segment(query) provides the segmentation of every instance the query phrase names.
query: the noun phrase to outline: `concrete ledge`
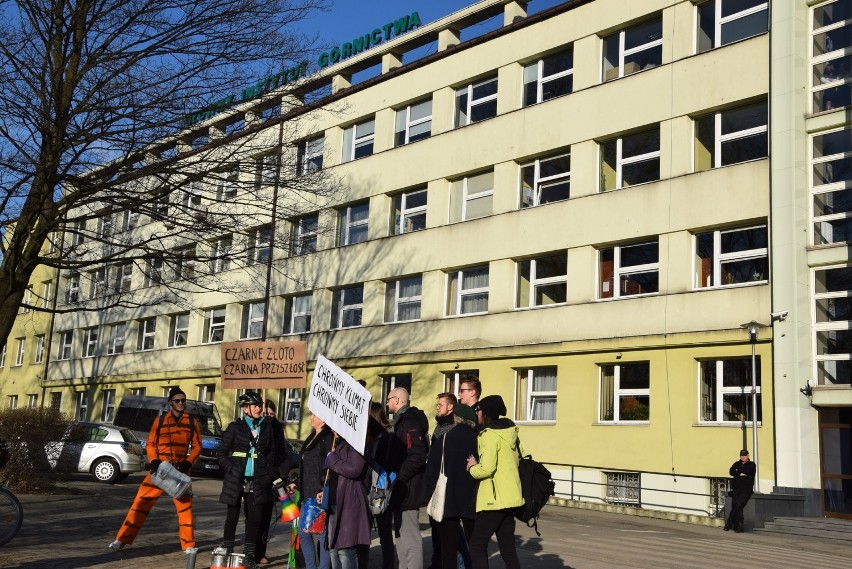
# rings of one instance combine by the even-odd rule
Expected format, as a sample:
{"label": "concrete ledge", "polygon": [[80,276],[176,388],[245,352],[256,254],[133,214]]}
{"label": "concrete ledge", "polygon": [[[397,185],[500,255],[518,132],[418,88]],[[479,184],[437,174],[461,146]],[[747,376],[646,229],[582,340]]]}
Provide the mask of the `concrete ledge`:
{"label": "concrete ledge", "polygon": [[548,501],[548,505],[570,508],[590,510],[621,514],[656,519],[668,520],[712,527],[724,527],[725,519],[693,514],[687,514],[607,504],[573,500],[563,498],[551,497]]}

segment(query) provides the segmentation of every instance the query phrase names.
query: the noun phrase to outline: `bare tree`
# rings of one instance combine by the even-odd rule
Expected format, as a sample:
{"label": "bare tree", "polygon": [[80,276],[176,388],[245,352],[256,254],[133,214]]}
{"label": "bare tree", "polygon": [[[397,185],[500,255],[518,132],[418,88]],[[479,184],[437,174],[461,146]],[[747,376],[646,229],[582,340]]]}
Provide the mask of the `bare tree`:
{"label": "bare tree", "polygon": [[[0,2],[0,224],[2,228],[0,274],[0,344],[6,340],[34,269],[41,264],[56,268],[71,284],[67,295],[75,310],[182,300],[201,290],[225,290],[234,285],[223,278],[224,269],[245,266],[263,279],[268,257],[287,235],[275,235],[276,221],[318,208],[335,185],[319,171],[311,173],[310,157],[302,156],[302,172],[296,172],[293,139],[305,130],[299,125],[304,109],[301,92],[286,93],[304,75],[314,40],[299,34],[294,25],[315,11],[324,9],[325,0],[17,0]],[[238,112],[235,103],[252,98],[259,102],[251,113]],[[144,275],[145,293],[129,288],[130,275]],[[29,308],[44,309],[36,293]],[[82,296],[79,283],[88,281],[90,294]]]}

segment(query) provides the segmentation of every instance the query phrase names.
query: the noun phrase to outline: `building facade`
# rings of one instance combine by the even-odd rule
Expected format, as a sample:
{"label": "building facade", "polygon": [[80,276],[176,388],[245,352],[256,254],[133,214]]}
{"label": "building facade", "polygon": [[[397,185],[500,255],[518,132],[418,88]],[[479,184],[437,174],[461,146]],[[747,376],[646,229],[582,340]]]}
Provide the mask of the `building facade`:
{"label": "building facade", "polygon": [[[302,93],[323,95],[290,122],[285,164],[297,172],[324,171],[341,182],[341,191],[309,205],[271,230],[291,236],[285,246],[270,244],[264,230],[227,237],[252,243],[255,260],[272,263],[268,298],[261,278],[251,294],[199,293],[188,310],[151,308],[57,315],[44,390],[62,392],[62,409],[77,416],[109,420],[111,406],[125,394],[161,394],[177,383],[193,397],[215,401],[224,415],[236,413],[235,392],[219,387],[219,342],[246,339],[305,340],[310,360],[322,354],[365,383],[378,402],[396,385],[410,390],[414,404],[429,411],[438,392],[456,390],[462,377],[479,377],[485,394],[502,394],[526,450],[551,467],[560,498],[718,516],[731,465],[741,448],[750,448],[759,465],[759,492],[807,493],[812,512],[843,516],[843,510],[821,500],[826,487],[836,504],[850,501],[848,465],[820,463],[820,434],[850,444],[846,410],[851,403],[842,298],[846,298],[845,214],[832,205],[843,197],[849,137],[849,82],[840,72],[825,83],[811,79],[832,58],[849,60],[848,0],[817,3],[702,1],[574,1],[529,14],[524,2],[485,0],[428,24],[412,13],[391,22],[384,42],[350,41],[324,55],[327,66],[298,82]],[[234,121],[261,115],[269,120],[268,137],[278,136],[281,122],[246,103],[231,112],[206,117],[189,128],[187,137],[222,135]],[[292,438],[306,435],[303,390],[274,392]],[[72,301],[73,275],[61,275],[59,302]],[[238,266],[221,268],[235,279],[251,283],[248,271]],[[133,272],[128,288],[162,287]],[[817,378],[810,398],[799,392],[806,378]],[[289,99],[281,97],[271,108],[285,114]],[[151,230],[158,222],[139,218],[139,231]],[[476,35],[483,22],[496,22],[491,31]]]}

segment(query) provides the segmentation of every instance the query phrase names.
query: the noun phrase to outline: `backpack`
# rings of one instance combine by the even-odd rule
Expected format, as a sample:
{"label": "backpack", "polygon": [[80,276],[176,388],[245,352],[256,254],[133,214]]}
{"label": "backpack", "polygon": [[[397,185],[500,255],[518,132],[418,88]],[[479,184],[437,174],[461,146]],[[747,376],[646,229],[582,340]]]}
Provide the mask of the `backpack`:
{"label": "backpack", "polygon": [[[392,472],[388,473],[376,460],[376,455],[378,448],[378,443],[382,436],[391,436],[384,433],[374,443],[369,462],[372,472],[371,484],[368,495],[368,503],[372,516],[381,515],[387,511],[390,501],[394,484],[396,477],[396,473]],[[385,453],[385,463],[390,449],[389,444]]]}
{"label": "backpack", "polygon": [[540,536],[537,526],[537,521],[541,510],[547,502],[549,497],[555,495],[555,484],[552,479],[550,471],[540,463],[536,461],[529,455],[523,456],[520,451],[520,441],[517,448],[519,459],[518,467],[524,504],[516,509],[515,517],[519,520],[534,528],[536,535]]}

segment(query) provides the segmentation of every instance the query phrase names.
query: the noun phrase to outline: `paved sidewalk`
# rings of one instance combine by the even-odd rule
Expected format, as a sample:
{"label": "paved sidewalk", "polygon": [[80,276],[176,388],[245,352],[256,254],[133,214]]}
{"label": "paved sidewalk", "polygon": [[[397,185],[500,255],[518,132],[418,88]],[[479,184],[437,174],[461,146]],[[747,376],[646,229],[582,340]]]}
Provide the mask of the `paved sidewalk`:
{"label": "paved sidewalk", "polygon": [[[852,546],[814,538],[782,537],[756,533],[737,534],[712,527],[569,508],[547,507],[539,523],[541,538],[520,523],[517,529],[521,567],[541,569],[668,568],[702,568],[797,569],[811,567],[848,569]],[[162,498],[154,508],[136,543],[115,554],[107,548],[123,519],[141,480],[141,476],[133,476],[124,483],[112,486],[95,483],[80,475],[64,485],[75,494],[48,496],[19,495],[25,510],[24,526],[18,536],[0,550],[0,567],[7,569],[185,569],[186,557],[179,549],[176,514],[171,500]],[[222,481],[214,479],[199,479],[194,482],[196,529],[196,539],[200,548],[195,569],[210,568],[211,552],[221,539],[224,508],[218,501]],[[282,531],[270,541],[271,569],[286,568],[286,552],[289,542]],[[431,550],[429,527],[424,516],[421,525],[424,537],[424,567],[428,567]],[[370,569],[380,569],[380,551],[375,538],[371,552]],[[491,568],[498,569],[504,567],[492,542]]]}

